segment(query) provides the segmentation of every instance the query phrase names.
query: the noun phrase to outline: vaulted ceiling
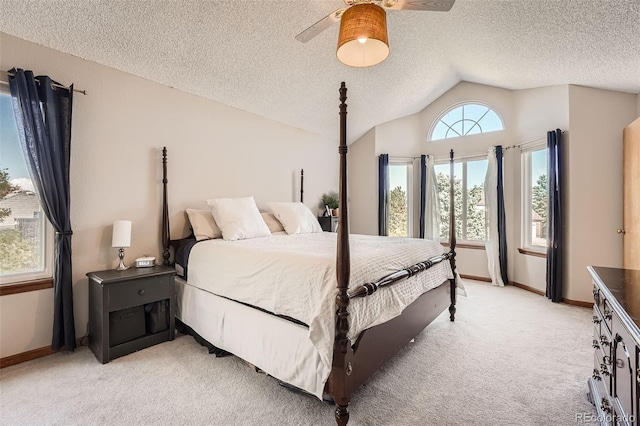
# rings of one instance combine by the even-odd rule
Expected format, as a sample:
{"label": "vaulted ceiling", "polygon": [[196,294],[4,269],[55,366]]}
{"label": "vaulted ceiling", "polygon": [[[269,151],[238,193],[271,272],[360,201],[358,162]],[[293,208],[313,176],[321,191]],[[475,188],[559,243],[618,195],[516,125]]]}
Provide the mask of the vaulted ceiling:
{"label": "vaulted ceiling", "polygon": [[0,0],[0,31],[65,52],[336,140],[338,135],[338,86],[344,80],[349,90],[349,141],[355,140],[375,125],[419,111],[461,80],[512,89],[519,89],[563,84],[574,84],[635,93],[640,92],[640,2],[636,0],[457,0],[450,12],[387,11],[390,58],[372,68],[352,69],[337,61],[335,53],[339,25],[335,25],[305,44],[295,41],[294,36],[334,10],[345,6],[342,0]]}

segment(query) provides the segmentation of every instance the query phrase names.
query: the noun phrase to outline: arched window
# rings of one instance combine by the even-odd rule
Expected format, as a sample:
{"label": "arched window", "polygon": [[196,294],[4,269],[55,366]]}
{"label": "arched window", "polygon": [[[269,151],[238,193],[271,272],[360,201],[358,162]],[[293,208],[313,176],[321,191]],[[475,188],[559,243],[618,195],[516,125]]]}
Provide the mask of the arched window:
{"label": "arched window", "polygon": [[436,122],[432,129],[429,140],[438,140],[457,137],[502,130],[504,129],[502,121],[495,111],[484,105],[473,103],[466,103],[468,104],[458,105],[453,107],[443,113]]}

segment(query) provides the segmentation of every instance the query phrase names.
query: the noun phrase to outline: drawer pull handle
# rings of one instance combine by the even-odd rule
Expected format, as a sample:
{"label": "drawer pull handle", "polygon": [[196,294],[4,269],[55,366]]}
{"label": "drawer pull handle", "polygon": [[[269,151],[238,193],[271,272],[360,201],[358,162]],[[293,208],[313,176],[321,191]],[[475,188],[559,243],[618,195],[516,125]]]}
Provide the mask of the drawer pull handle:
{"label": "drawer pull handle", "polygon": [[640,370],[638,370],[637,377],[637,381],[640,386]]}
{"label": "drawer pull handle", "polygon": [[611,320],[612,318],[612,312],[609,310],[605,308],[604,311],[604,316],[606,320]]}
{"label": "drawer pull handle", "polygon": [[141,296],[145,295],[145,291],[146,290],[142,289],[138,291],[138,294]]}
{"label": "drawer pull handle", "polygon": [[600,372],[596,369],[593,369],[593,376],[592,374],[593,379],[597,380],[601,380]]}
{"label": "drawer pull handle", "polygon": [[602,320],[597,316],[595,314],[592,318],[593,323],[596,324],[600,324]]}
{"label": "drawer pull handle", "polygon": [[601,368],[600,373],[605,376],[610,376],[610,374],[605,364],[601,364]]}
{"label": "drawer pull handle", "polygon": [[605,335],[601,335],[600,337],[600,341],[601,345],[608,346],[612,345],[611,344],[607,339]]}
{"label": "drawer pull handle", "polygon": [[592,346],[595,350],[596,349],[600,348],[600,345],[598,341],[599,340],[593,339]]}
{"label": "drawer pull handle", "polygon": [[609,413],[611,412],[611,408],[608,401],[603,397],[601,400],[601,409],[605,412]]}

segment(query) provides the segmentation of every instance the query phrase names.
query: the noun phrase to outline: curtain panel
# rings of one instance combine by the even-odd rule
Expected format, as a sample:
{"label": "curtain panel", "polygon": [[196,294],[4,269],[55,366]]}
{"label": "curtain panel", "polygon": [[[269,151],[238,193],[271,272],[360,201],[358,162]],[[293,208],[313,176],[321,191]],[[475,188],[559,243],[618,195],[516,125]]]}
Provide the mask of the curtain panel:
{"label": "curtain panel", "polygon": [[54,312],[52,349],[57,350],[63,347],[72,352],[76,346],[73,305],[71,250],[70,194],[69,173],[73,86],[68,89],[53,89],[51,77],[43,76],[34,77],[33,72],[14,68],[9,83],[20,141],[29,172],[45,215],[56,231],[53,279],[54,283]]}
{"label": "curtain panel", "polygon": [[488,269],[493,285],[503,287],[504,283],[501,272],[499,250],[498,207],[498,169],[496,151],[496,147],[490,147],[489,152],[487,157],[488,163],[484,186],[485,196],[485,210],[487,229],[487,240],[485,244],[488,264]]}
{"label": "curtain panel", "polygon": [[388,154],[381,154],[379,157],[379,177],[378,181],[379,185],[378,192],[379,201],[378,206],[378,232],[380,236],[388,236],[389,206],[389,158]]}
{"label": "curtain panel", "polygon": [[563,285],[563,272],[564,268],[563,259],[564,250],[563,229],[563,190],[564,168],[562,152],[562,133],[560,129],[547,132],[548,161],[547,165],[548,187],[548,232],[546,264],[546,297],[557,303],[562,301]]}
{"label": "curtain panel", "polygon": [[[433,155],[424,156],[425,160],[424,168],[421,166],[421,209],[424,204],[424,213],[421,211],[420,224],[422,232],[421,237],[429,240],[440,241],[441,217],[441,213],[439,199],[437,189],[437,179],[435,171],[434,159]],[[424,191],[422,191],[422,186],[424,180]]]}
{"label": "curtain panel", "polygon": [[426,190],[427,176],[426,155],[420,155],[420,199],[419,222],[419,238],[425,238],[425,224],[426,202]]}
{"label": "curtain panel", "polygon": [[493,285],[502,286],[508,284],[507,265],[506,222],[504,202],[503,177],[503,151],[502,146],[489,147],[487,173],[485,179],[485,209],[487,228],[487,241],[485,244],[488,263],[488,268]]}
{"label": "curtain panel", "polygon": [[503,157],[503,147],[499,145],[495,147],[495,151],[497,170],[497,210],[498,214],[497,219],[499,249],[500,271],[501,277],[504,284],[508,284],[509,283],[507,267],[507,249],[506,226],[506,218],[504,198],[504,183],[503,168],[504,164]]}

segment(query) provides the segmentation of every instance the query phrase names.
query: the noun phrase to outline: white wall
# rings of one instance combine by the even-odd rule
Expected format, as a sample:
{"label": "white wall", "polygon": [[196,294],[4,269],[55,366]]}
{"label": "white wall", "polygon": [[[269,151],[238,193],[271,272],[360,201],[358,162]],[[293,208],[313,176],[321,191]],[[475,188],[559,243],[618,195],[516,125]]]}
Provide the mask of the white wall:
{"label": "white wall", "polygon": [[377,158],[375,154],[375,129],[371,129],[356,142],[349,145],[348,160],[348,177],[350,232],[357,234],[378,235],[377,217],[378,199],[378,175],[377,171],[378,167]]}
{"label": "white wall", "polygon": [[[161,147],[168,146],[170,213],[172,238],[178,237],[185,231],[183,209],[190,207],[205,207],[204,199],[212,197],[254,195],[260,208],[270,201],[298,200],[299,194],[299,170],[305,169],[305,203],[314,209],[323,192],[338,187],[338,163],[337,142],[100,65],[0,33],[0,68],[5,70],[15,67],[34,70],[36,74],[46,74],[64,84],[75,83],[76,88],[87,90],[88,96],[74,94],[71,164],[71,211],[73,232],[73,259],[74,310],[77,337],[83,336],[87,331],[88,309],[87,272],[116,267],[116,252],[110,246],[111,223],[117,219],[133,220],[132,247],[125,252],[128,261],[144,254],[160,256]],[[47,290],[0,297],[0,358],[49,345],[51,341],[53,291]]]}
{"label": "white wall", "polygon": [[569,248],[567,284],[564,297],[574,300],[589,300],[591,296],[591,279],[586,270],[587,265],[622,267],[622,237],[615,232],[622,227],[623,197],[623,129],[636,118],[636,95],[571,85],[569,89],[569,121],[568,184],[569,190],[567,196],[568,214],[565,218],[569,224],[568,243]]}
{"label": "white wall", "polygon": [[[531,141],[541,142],[546,146],[546,132],[558,128],[565,131],[569,129],[569,118],[568,85],[514,91],[513,95],[515,116],[514,129],[514,142],[518,144]],[[522,233],[521,224],[522,210],[521,191],[522,187],[521,174],[521,154],[519,149],[513,149],[505,158],[511,165],[511,191],[508,198],[506,194],[504,199],[509,199],[512,207],[513,214],[510,218],[512,232],[509,236],[509,245],[513,260],[509,265],[509,276],[512,281],[529,286],[544,292],[546,288],[546,259],[529,255],[521,254],[517,251],[517,247],[522,247]],[[566,143],[570,137],[570,132],[564,134],[563,139]]]}

